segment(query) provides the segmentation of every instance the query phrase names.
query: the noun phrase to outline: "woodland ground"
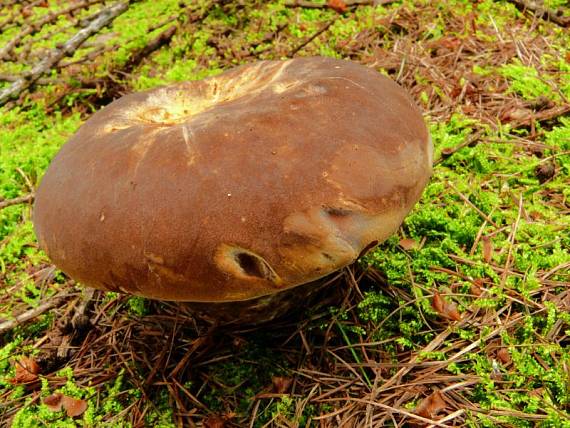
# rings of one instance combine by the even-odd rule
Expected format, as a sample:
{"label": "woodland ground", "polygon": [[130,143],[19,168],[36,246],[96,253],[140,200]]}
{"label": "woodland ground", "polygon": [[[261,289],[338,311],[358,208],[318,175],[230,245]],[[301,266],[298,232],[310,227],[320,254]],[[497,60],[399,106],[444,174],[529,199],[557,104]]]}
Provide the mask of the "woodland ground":
{"label": "woodland ground", "polygon": [[[439,426],[570,427],[570,200],[570,14],[568,1],[521,1],[387,1],[331,2],[331,8],[321,2],[203,1],[140,0],[127,3],[79,47],[68,41],[103,15],[96,14],[116,3],[102,0],[1,0],[0,5],[0,131],[0,426],[29,427],[122,426],[288,427]],[[90,115],[120,95],[176,81],[202,78],[251,60],[323,55],[353,60],[392,77],[410,92],[425,113],[436,149],[435,173],[423,196],[398,233],[355,266],[347,269],[336,285],[337,301],[305,310],[267,326],[240,328],[210,327],[194,319],[184,306],[103,292],[88,293],[53,267],[37,246],[30,220],[34,191],[55,152]],[[76,417],[48,408],[56,392],[75,399]]]}

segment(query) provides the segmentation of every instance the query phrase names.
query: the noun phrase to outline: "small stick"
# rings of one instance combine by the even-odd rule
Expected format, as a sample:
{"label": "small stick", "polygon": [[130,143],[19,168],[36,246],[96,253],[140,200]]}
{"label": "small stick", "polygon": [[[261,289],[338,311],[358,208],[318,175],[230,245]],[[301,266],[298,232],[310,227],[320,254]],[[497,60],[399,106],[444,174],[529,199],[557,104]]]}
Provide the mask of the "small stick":
{"label": "small stick", "polygon": [[23,323],[38,316],[54,307],[58,306],[66,299],[72,294],[72,291],[65,291],[54,296],[50,298],[46,301],[41,304],[37,307],[24,312],[17,316],[13,319],[0,323],[0,335]]}
{"label": "small stick", "polygon": [[502,288],[504,286],[509,275],[512,258],[512,252],[514,245],[518,228],[522,213],[523,207],[523,200],[522,196],[523,195],[519,196],[518,210],[518,214],[515,222],[513,226],[512,231],[509,237],[509,244],[507,256],[503,273],[502,275],[500,284]]}
{"label": "small stick", "polygon": [[[325,8],[330,7],[327,2],[323,4],[319,3],[315,3],[311,1],[301,0],[291,0],[287,1],[283,4],[287,7],[292,7],[315,8]],[[391,4],[397,0],[344,0],[344,4],[349,7],[352,6],[359,6],[370,5],[374,6]]]}
{"label": "small stick", "polygon": [[50,54],[31,69],[25,76],[20,78],[11,85],[0,91],[0,106],[4,105],[7,101],[20,95],[23,91],[29,87],[43,75],[53,68],[63,58],[67,55],[72,55],[83,42],[109,24],[118,16],[128,9],[128,3],[117,3],[101,12],[97,12],[96,17],[84,28],[80,30],[60,47],[53,50]]}
{"label": "small stick", "polygon": [[439,158],[433,162],[434,166],[442,162],[442,161],[463,148],[468,146],[477,142],[485,131],[481,129],[470,135],[461,143],[454,147],[443,149]]}
{"label": "small stick", "polygon": [[11,38],[9,42],[5,46],[0,49],[0,60],[5,59],[15,47],[17,47],[22,40],[27,36],[31,35],[35,32],[40,31],[43,26],[57,20],[59,17],[74,11],[78,9],[91,6],[93,4],[98,3],[102,0],[90,0],[75,4],[74,4],[64,9],[50,13],[44,16],[36,22],[34,22],[28,25],[18,34]]}
{"label": "small stick", "polygon": [[0,210],[7,207],[14,205],[30,202],[34,200],[35,196],[33,193],[29,194],[11,199],[4,200],[0,201]]}
{"label": "small stick", "polygon": [[498,225],[494,222],[482,211],[477,207],[464,195],[450,182],[448,182],[448,184],[460,197],[465,202],[473,208],[482,218],[484,220],[491,224],[496,228],[498,228]]}
{"label": "small stick", "polygon": [[530,0],[507,0],[514,3],[519,10],[529,10],[536,14],[539,17],[553,22],[563,27],[567,27],[570,26],[570,17],[564,16],[562,9],[553,10],[544,8],[543,2],[541,2]]}
{"label": "small stick", "polygon": [[320,29],[295,48],[289,53],[288,57],[292,57],[310,43],[320,35],[326,31],[332,26],[336,19],[332,19],[332,20],[328,22]]}
{"label": "small stick", "polygon": [[549,109],[534,113],[528,115],[512,123],[513,128],[519,128],[523,126],[527,126],[531,125],[535,122],[539,122],[556,119],[561,116],[567,115],[570,111],[570,105],[561,105]]}

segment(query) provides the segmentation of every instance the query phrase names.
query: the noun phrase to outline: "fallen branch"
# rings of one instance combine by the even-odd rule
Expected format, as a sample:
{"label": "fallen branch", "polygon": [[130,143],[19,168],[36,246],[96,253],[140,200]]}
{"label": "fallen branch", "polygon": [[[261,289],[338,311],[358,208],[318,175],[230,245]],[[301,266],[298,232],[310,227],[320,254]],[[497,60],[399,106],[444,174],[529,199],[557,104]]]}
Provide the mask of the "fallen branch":
{"label": "fallen branch", "polygon": [[[117,75],[130,73],[135,68],[136,68],[145,57],[165,44],[168,44],[180,26],[174,25],[161,32],[157,37],[147,43],[146,45],[132,53],[127,63],[119,67],[112,67],[107,70],[106,76],[88,80],[80,80],[82,86],[74,91],[81,91],[87,89],[97,89],[97,93],[87,99],[87,102],[91,105],[103,105],[101,102],[107,103],[118,95],[123,95],[119,92],[125,89],[117,79]],[[201,12],[196,14],[188,13],[187,19],[184,23],[186,27],[202,20],[207,16],[214,5],[219,4],[219,0],[214,0],[204,7]],[[56,106],[65,109],[69,107],[59,104],[70,93],[66,93],[61,95],[47,105],[47,111],[51,111]],[[165,25],[174,19],[174,15],[156,25],[147,31],[153,31]],[[63,63],[66,67],[74,63]]]}
{"label": "fallen branch", "polygon": [[9,99],[17,97],[43,75],[49,71],[63,58],[67,55],[73,54],[83,42],[109,24],[118,16],[128,9],[128,1],[115,4],[107,9],[96,13],[97,18],[93,19],[87,26],[79,31],[60,47],[53,50],[47,57],[34,67],[28,73],[0,92],[0,106],[4,105]]}
{"label": "fallen branch", "polygon": [[[16,25],[9,25],[14,23],[18,18],[22,18],[24,15],[23,10],[26,8],[32,8],[43,2],[45,0],[36,0],[28,5],[21,5],[21,9],[17,11],[12,13],[8,18],[0,23],[0,33]],[[2,4],[2,6],[12,6],[18,3],[16,0],[12,2],[7,4]]]}
{"label": "fallen branch", "polygon": [[69,290],[53,296],[46,301],[41,304],[37,307],[24,312],[17,316],[13,319],[0,323],[0,334],[4,333],[19,325],[24,323],[59,305],[64,301],[71,295],[74,294]]}
{"label": "fallen branch", "polygon": [[11,199],[3,200],[0,201],[0,210],[7,207],[19,204],[30,202],[34,200],[35,195],[32,193],[29,194]]}
{"label": "fallen branch", "polygon": [[138,51],[130,58],[125,66],[123,71],[129,72],[142,62],[142,60],[156,50],[165,45],[169,43],[177,30],[177,26],[173,25],[162,32],[155,38],[148,43],[148,44]]}
{"label": "fallen branch", "polygon": [[544,7],[543,2],[540,2],[532,0],[507,0],[514,4],[515,4],[518,9],[522,11],[529,10],[533,12],[537,17],[548,20],[557,24],[563,27],[567,27],[570,26],[570,16],[564,16],[564,12],[563,9],[552,10]]}
{"label": "fallen branch", "polygon": [[[326,8],[330,7],[328,3],[315,3],[311,1],[301,0],[290,0],[285,2],[285,7],[292,7],[315,8]],[[356,6],[373,5],[371,6],[386,5],[394,2],[397,0],[344,0],[344,4],[348,7],[352,6]]]}
{"label": "fallen branch", "polygon": [[87,0],[82,2],[74,4],[64,9],[50,13],[44,16],[36,22],[34,22],[28,25],[19,33],[14,36],[10,40],[0,51],[0,60],[5,59],[20,42],[27,36],[35,33],[41,30],[43,26],[57,20],[59,16],[62,16],[81,8],[88,7],[94,4],[101,2],[101,0]]}
{"label": "fallen branch", "polygon": [[565,115],[570,112],[570,105],[566,104],[538,112],[530,114],[517,120],[512,122],[511,124],[513,128],[518,128],[524,126],[530,126],[534,122],[541,122],[545,121],[552,120]]}
{"label": "fallen branch", "polygon": [[335,21],[335,18],[327,23],[321,28],[295,48],[289,53],[288,57],[292,57],[302,49],[310,43],[320,35],[329,29]]}
{"label": "fallen branch", "polygon": [[475,145],[483,134],[485,130],[479,130],[474,133],[470,135],[461,143],[456,146],[448,148],[443,149],[439,158],[434,161],[433,164],[434,166],[437,165],[455,153],[463,148],[468,146]]}

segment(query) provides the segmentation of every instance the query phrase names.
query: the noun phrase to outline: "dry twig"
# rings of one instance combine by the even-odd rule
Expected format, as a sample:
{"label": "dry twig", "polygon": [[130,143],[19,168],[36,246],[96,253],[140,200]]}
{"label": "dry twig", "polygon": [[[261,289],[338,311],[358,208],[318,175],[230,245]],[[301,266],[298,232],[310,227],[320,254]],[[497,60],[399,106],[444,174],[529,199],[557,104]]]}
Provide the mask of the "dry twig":
{"label": "dry twig", "polygon": [[33,193],[29,194],[11,199],[3,200],[0,201],[0,210],[10,206],[26,203],[33,201],[35,196]]}
{"label": "dry twig", "polygon": [[30,320],[55,307],[59,305],[74,293],[68,290],[51,297],[36,307],[24,312],[13,319],[0,323],[0,334],[2,334],[17,326]]}
{"label": "dry twig", "polygon": [[44,74],[53,68],[61,59],[67,55],[71,55],[85,40],[112,22],[115,18],[128,9],[128,3],[117,3],[102,11],[97,13],[97,17],[90,22],[86,27],[80,30],[59,48],[54,49],[47,57],[34,67],[30,71],[27,75],[19,79],[6,88],[0,91],[0,107],[10,99],[18,96]]}
{"label": "dry twig", "polygon": [[[343,2],[347,7],[354,6],[359,6],[370,5],[374,6],[391,4],[397,0],[344,0]],[[301,0],[290,0],[285,2],[285,6],[290,7],[316,8],[325,8],[330,7],[328,3],[315,3],[311,1]]]}
{"label": "dry twig", "polygon": [[559,25],[563,27],[566,27],[570,26],[570,16],[564,16],[564,12],[563,9],[552,10],[544,7],[544,2],[540,2],[532,0],[507,0],[509,1],[517,6],[517,8],[523,11],[528,10],[532,11],[534,14],[541,18],[546,19]]}

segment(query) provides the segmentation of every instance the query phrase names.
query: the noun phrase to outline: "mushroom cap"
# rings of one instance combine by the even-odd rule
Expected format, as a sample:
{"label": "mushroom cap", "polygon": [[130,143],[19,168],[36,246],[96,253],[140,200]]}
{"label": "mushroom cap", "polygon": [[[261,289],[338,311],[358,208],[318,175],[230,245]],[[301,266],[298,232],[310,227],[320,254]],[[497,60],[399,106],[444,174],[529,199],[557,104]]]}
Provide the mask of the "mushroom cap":
{"label": "mushroom cap", "polygon": [[317,280],[353,262],[360,255],[395,232],[419,197],[431,174],[432,144],[420,111],[402,88],[374,70],[343,60],[316,57],[279,61],[263,61],[239,67],[207,79],[181,83],[123,96],[94,114],[61,149],[49,167],[38,190],[34,210],[34,223],[39,243],[58,267],[83,284],[104,290],[121,291],[156,299],[201,302],[223,302],[251,299]]}

